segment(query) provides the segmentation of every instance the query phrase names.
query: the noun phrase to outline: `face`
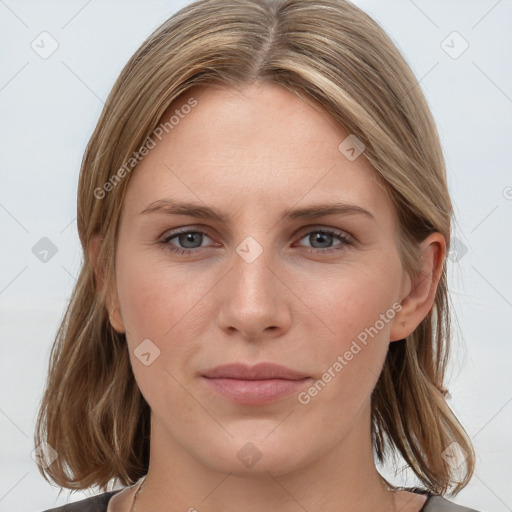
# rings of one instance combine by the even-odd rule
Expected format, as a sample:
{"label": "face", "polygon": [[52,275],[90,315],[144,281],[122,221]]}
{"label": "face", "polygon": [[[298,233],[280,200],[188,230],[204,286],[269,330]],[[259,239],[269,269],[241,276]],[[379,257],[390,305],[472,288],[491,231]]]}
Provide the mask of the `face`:
{"label": "face", "polygon": [[[429,310],[428,303],[413,322],[399,303],[411,292],[411,282],[401,264],[396,243],[398,226],[394,208],[364,154],[350,160],[338,147],[349,134],[336,126],[319,105],[311,106],[283,87],[257,84],[240,91],[214,86],[193,89],[170,109],[164,120],[178,108],[179,120],[149,152],[133,172],[123,204],[116,249],[115,306],[109,311],[113,327],[126,334],[135,378],[152,411],[152,441],[206,466],[226,472],[270,471],[284,473],[318,460],[336,448],[355,429],[368,433],[370,397],[381,370],[390,341],[407,336]],[[251,367],[270,362],[293,370],[296,374],[216,374],[210,373],[215,367],[235,363]],[[262,457],[252,469],[246,456]],[[352,209],[327,210],[339,205],[355,205]]]}

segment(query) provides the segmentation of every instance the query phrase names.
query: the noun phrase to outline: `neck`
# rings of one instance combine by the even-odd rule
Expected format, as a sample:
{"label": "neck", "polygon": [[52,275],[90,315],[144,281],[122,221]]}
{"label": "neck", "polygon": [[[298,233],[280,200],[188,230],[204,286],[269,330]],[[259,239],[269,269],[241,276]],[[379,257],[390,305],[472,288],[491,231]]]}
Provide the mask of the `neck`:
{"label": "neck", "polygon": [[285,512],[296,512],[299,507],[305,510],[373,511],[382,512],[394,511],[393,502],[394,494],[388,490],[374,463],[371,445],[369,410],[364,421],[356,422],[344,439],[308,464],[303,465],[295,470],[281,475],[278,470],[257,469],[250,475],[236,473],[237,469],[224,472],[215,469],[194,457],[172,438],[162,425],[152,418],[150,465],[142,490],[137,498],[137,510],[152,512],[159,510],[201,512],[233,512],[241,510],[248,512],[258,512],[262,510]]}

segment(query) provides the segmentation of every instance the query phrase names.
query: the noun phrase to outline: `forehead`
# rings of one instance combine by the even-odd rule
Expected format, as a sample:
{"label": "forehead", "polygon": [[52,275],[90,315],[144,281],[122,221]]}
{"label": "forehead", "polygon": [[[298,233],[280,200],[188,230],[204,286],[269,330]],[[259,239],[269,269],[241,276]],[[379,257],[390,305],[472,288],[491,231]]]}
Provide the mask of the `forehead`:
{"label": "forehead", "polygon": [[163,198],[199,199],[208,204],[240,210],[246,208],[252,211],[265,205],[270,211],[271,205],[290,206],[298,201],[343,200],[390,212],[391,206],[375,171],[363,155],[350,162],[337,147],[350,134],[335,123],[328,113],[315,101],[311,106],[293,93],[278,85],[264,83],[238,90],[215,85],[195,87],[172,104],[161,119],[161,125],[168,123],[160,139],[153,137],[156,145],[137,166],[130,181],[125,201],[130,203],[128,207],[140,211],[152,201]]}

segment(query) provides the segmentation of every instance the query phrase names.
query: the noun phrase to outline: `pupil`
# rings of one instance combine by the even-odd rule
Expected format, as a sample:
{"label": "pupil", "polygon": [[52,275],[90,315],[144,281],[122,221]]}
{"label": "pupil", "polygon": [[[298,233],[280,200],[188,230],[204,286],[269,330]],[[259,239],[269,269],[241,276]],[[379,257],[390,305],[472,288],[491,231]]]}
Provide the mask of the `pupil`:
{"label": "pupil", "polygon": [[314,235],[313,236],[315,244],[317,242],[321,243],[320,244],[328,242],[330,237],[332,237],[332,235],[325,233],[321,233],[319,232]]}
{"label": "pupil", "polygon": [[[183,235],[180,236],[184,237],[184,241],[183,245],[187,248],[193,248],[194,240],[199,234],[200,233],[187,233]],[[183,242],[183,238],[179,241]],[[187,245],[190,243],[192,246]]]}

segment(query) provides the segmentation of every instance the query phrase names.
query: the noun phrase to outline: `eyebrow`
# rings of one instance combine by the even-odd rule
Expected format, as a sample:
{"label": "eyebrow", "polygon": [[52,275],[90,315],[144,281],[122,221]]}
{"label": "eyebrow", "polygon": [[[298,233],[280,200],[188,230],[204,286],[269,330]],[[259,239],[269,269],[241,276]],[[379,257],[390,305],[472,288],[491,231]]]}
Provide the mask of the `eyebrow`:
{"label": "eyebrow", "polygon": [[[229,224],[230,220],[229,216],[225,214],[207,206],[188,202],[179,202],[168,199],[162,199],[153,202],[144,209],[140,214],[159,213],[171,215],[184,215],[213,221],[217,221],[224,224]],[[291,208],[282,211],[282,219],[312,219],[327,216],[355,215],[353,214],[363,215],[375,221],[376,220],[373,214],[367,210],[357,205],[340,202],[335,203],[312,205],[307,207],[295,209]]]}

